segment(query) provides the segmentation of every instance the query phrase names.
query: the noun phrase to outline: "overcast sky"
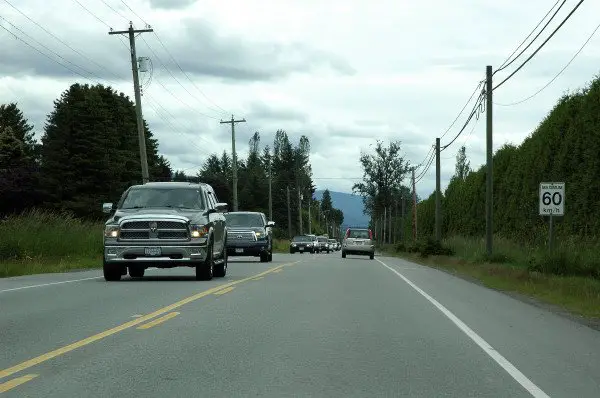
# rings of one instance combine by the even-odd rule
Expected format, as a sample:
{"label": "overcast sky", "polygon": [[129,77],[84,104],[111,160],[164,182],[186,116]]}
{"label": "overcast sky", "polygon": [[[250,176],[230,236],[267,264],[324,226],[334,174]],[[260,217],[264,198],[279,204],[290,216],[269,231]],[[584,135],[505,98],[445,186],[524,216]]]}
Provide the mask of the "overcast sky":
{"label": "overcast sky", "polygon": [[[131,20],[138,29],[150,23],[156,34],[146,32],[137,38],[138,56],[151,58],[153,72],[142,72],[144,116],[159,141],[160,149],[174,167],[194,174],[210,153],[231,150],[230,126],[218,122],[223,118],[245,118],[248,122],[237,124],[237,150],[246,155],[251,134],[259,130],[265,144],[271,144],[275,130],[284,128],[295,143],[303,133],[310,138],[314,179],[318,188],[347,192],[362,174],[358,158],[376,140],[401,139],[407,160],[416,165],[423,161],[435,138],[443,134],[485,74],[485,64],[499,66],[554,4],[556,0],[420,0],[236,1],[218,0],[8,0],[24,14],[0,0],[0,24],[13,34],[0,28],[0,104],[16,100],[40,136],[46,115],[52,110],[54,100],[73,82],[107,83],[133,97],[130,60],[124,37],[108,35],[108,29],[125,30]],[[519,144],[532,132],[565,91],[580,89],[597,74],[600,63],[600,37],[594,37],[564,73],[539,95],[517,106],[494,106],[494,150],[508,142]],[[597,27],[600,3],[587,0],[532,61],[494,93],[494,103],[514,103],[535,93],[559,72]],[[465,143],[473,168],[485,162],[485,115],[442,153],[442,183],[445,187],[454,170],[456,150]],[[426,198],[435,188],[434,164],[417,186],[418,194]],[[545,39],[573,7],[577,1],[568,0],[541,39]],[[441,140],[446,145],[456,134],[472,106]],[[525,55],[494,77],[497,84],[525,59]],[[22,39],[66,65],[68,69],[51,61],[16,38]],[[48,33],[25,17],[38,22]],[[524,55],[530,54],[536,43]]]}

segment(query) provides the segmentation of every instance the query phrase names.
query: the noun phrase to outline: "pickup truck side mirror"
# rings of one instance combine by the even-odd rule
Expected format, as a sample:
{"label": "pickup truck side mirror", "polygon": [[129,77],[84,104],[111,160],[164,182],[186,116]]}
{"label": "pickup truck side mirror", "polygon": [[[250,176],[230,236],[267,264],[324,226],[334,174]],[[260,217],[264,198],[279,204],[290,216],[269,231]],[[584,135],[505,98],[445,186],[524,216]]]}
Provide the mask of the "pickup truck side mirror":
{"label": "pickup truck side mirror", "polygon": [[275,222],[273,221],[268,221],[266,225],[266,227],[275,227]]}
{"label": "pickup truck side mirror", "polygon": [[226,203],[218,203],[215,205],[215,209],[219,212],[227,212],[228,208],[228,204]]}
{"label": "pickup truck side mirror", "polygon": [[114,204],[112,203],[103,203],[102,208],[103,213],[105,213],[109,214],[112,212],[114,208]]}

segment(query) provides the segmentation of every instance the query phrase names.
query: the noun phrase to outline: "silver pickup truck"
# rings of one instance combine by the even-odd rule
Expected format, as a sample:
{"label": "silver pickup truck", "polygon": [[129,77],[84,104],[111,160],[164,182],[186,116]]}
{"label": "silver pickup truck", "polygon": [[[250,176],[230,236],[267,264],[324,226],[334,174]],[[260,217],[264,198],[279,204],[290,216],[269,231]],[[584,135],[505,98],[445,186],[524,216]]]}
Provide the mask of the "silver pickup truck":
{"label": "silver pickup truck", "polygon": [[103,203],[103,211],[111,215],[105,224],[103,265],[104,277],[106,281],[116,281],[129,272],[130,277],[137,278],[143,277],[146,269],[150,267],[169,268],[182,266],[195,268],[196,280],[211,280],[213,276],[222,277],[226,275],[227,265],[226,237],[227,233],[226,221],[223,212],[227,211],[227,204],[219,202],[211,185],[200,183],[170,182],[153,182],[142,185],[132,186],[125,191],[117,204]]}

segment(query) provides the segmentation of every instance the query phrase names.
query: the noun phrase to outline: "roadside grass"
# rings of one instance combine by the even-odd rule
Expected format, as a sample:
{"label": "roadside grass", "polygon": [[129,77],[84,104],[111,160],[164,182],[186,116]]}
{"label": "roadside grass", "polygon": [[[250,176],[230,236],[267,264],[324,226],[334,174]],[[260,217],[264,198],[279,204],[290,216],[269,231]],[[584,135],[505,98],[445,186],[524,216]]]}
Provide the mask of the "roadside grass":
{"label": "roadside grass", "polygon": [[441,247],[449,252],[443,255],[436,254],[432,255],[400,245],[395,246],[386,246],[381,248],[385,253],[446,271],[478,281],[487,287],[528,297],[565,309],[573,313],[600,322],[600,246],[594,242],[585,242],[580,239],[569,239],[557,244],[552,253],[545,248],[520,245],[508,239],[499,237],[494,238],[494,253],[490,259],[486,254],[484,240],[464,237],[453,237],[443,241]]}
{"label": "roadside grass", "polygon": [[290,241],[285,239],[274,239],[273,242],[273,252],[276,253],[288,253],[289,249]]}
{"label": "roadside grass", "polygon": [[[0,222],[0,278],[15,276],[45,273],[61,272],[84,269],[100,268],[102,264],[102,240],[103,222],[82,221],[69,215],[38,210],[33,210],[19,215],[11,216],[7,219]],[[274,244],[274,252],[281,253],[287,253],[289,249],[289,240],[275,239]]]}
{"label": "roadside grass", "polygon": [[79,220],[65,214],[46,212],[33,210],[24,214],[10,217],[0,223],[0,277],[5,277],[40,273],[61,272],[69,270],[100,267],[102,256],[102,223],[97,223]]}

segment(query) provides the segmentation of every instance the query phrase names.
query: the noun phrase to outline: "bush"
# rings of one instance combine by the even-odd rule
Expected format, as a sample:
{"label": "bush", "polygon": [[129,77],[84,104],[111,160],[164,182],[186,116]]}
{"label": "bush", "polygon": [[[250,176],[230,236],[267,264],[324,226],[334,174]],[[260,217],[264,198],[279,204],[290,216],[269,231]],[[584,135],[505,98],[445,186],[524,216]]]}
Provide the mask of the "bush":
{"label": "bush", "polygon": [[426,257],[430,255],[444,255],[448,256],[454,254],[454,251],[449,247],[445,246],[440,242],[432,238],[428,238],[423,241],[420,241],[406,245],[402,242],[397,244],[395,248],[396,252],[419,253],[421,256]]}

